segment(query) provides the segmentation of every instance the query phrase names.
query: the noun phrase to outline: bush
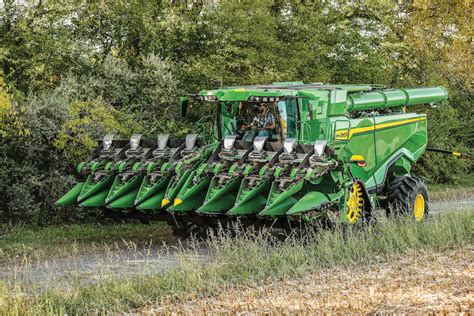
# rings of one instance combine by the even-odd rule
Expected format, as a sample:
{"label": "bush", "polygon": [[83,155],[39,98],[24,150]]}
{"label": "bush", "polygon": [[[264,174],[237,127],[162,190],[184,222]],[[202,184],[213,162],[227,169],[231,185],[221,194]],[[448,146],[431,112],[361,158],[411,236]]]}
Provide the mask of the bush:
{"label": "bush", "polygon": [[[78,73],[72,71],[64,77],[58,86],[50,91],[31,93],[25,97],[22,106],[25,111],[17,113],[19,121],[18,125],[29,132],[22,137],[1,137],[0,142],[0,220],[12,222],[20,222],[38,225],[84,218],[89,213],[98,215],[97,210],[86,210],[82,211],[72,208],[58,208],[54,205],[55,201],[71,187],[74,181],[72,176],[76,164],[87,157],[99,138],[107,133],[113,132],[126,139],[134,132],[144,132],[149,135],[158,130],[162,131],[169,128],[172,132],[181,129],[182,125],[173,123],[176,110],[170,112],[168,116],[159,115],[174,99],[177,93],[177,84],[170,72],[169,66],[155,55],[144,59],[141,67],[132,68],[122,61],[110,56],[104,62],[97,65],[89,61],[88,67],[81,68],[89,71]],[[10,100],[9,94],[1,100]],[[85,59],[78,63],[87,63]]]}

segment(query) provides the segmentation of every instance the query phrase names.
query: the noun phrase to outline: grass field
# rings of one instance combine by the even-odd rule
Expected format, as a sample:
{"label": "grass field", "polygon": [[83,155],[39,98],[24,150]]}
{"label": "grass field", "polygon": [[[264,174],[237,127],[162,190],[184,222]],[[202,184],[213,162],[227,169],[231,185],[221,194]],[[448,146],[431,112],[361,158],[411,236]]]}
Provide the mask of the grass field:
{"label": "grass field", "polygon": [[474,283],[474,265],[472,261],[474,254],[474,247],[462,247],[442,251],[429,249],[413,250],[398,256],[394,256],[389,260],[362,264],[342,265],[323,269],[290,279],[278,280],[262,285],[252,285],[227,289],[212,297],[190,296],[177,302],[164,302],[158,305],[143,309],[143,313],[200,315],[213,313],[246,314],[317,314],[326,313],[349,314],[386,313],[411,314],[470,313],[474,308],[474,298],[472,294]]}
{"label": "grass field", "polygon": [[[0,291],[4,293],[0,298],[0,309],[7,314],[29,314],[34,313],[75,314],[107,312],[154,311],[188,308],[183,303],[192,300],[222,302],[223,293],[247,293],[246,289],[278,288],[286,284],[301,284],[301,293],[306,293],[305,286],[309,286],[313,280],[324,283],[324,274],[330,284],[341,274],[340,283],[344,284],[348,273],[353,281],[365,272],[388,265],[403,272],[404,263],[422,256],[431,263],[430,254],[464,253],[462,257],[454,255],[448,262],[463,262],[472,270],[471,260],[467,260],[472,254],[474,212],[466,211],[432,217],[430,221],[422,223],[392,219],[361,229],[310,230],[302,237],[293,236],[282,242],[264,232],[257,233],[241,232],[236,238],[223,234],[203,243],[191,242],[184,246],[178,245],[175,254],[178,259],[171,269],[158,274],[140,273],[118,276],[103,269],[99,275],[91,275],[86,278],[66,278],[45,288],[34,288],[14,278],[3,278],[0,282]],[[79,248],[101,241],[104,245],[108,242],[117,243],[128,231],[128,237],[140,243],[154,236],[166,240],[165,231],[155,232],[159,226],[125,226],[105,229],[101,238],[95,236],[94,227],[84,231],[78,226],[70,230],[9,231],[1,241],[1,248],[18,271],[22,269],[25,261],[17,260],[23,243],[27,253],[24,258],[34,256],[36,250],[45,254],[57,245],[62,245],[63,251],[67,251],[67,242],[73,235]],[[363,311],[388,310],[375,304],[359,304],[357,309]],[[339,295],[341,303],[331,310],[343,312],[347,305]],[[360,281],[360,288],[371,278]],[[472,278],[467,286],[472,291]],[[145,238],[136,235],[152,234]],[[396,282],[392,280],[391,286],[397,286]],[[42,252],[42,246],[50,250]],[[236,310],[243,309],[236,304]],[[447,305],[446,310],[454,310]]]}
{"label": "grass field", "polygon": [[435,202],[437,201],[450,200],[454,200],[461,199],[474,196],[474,175],[468,174],[460,184],[455,186],[447,184],[429,184],[428,189],[431,201]]}
{"label": "grass field", "polygon": [[[52,254],[56,256],[65,255],[70,255],[72,250],[75,254],[81,254],[102,251],[104,247],[120,248],[127,247],[130,242],[139,247],[146,245],[151,241],[168,242],[172,241],[171,231],[167,224],[160,222],[155,222],[150,225],[134,224],[100,225],[89,224],[32,228],[17,226],[0,225],[0,263],[10,257],[31,255],[38,259],[45,258]],[[442,185],[434,185],[429,187],[431,201],[452,201],[474,196],[474,180],[472,185],[457,187]]]}
{"label": "grass field", "polygon": [[65,255],[91,253],[98,251],[103,251],[104,247],[117,249],[127,247],[131,242],[138,247],[148,245],[151,241],[170,242],[173,238],[170,227],[162,222],[157,222],[150,225],[134,224],[122,224],[102,226],[89,224],[64,226],[56,226],[34,229],[23,227],[0,227],[0,263],[19,256],[31,256],[35,259],[39,259],[46,258],[51,255],[58,256]]}

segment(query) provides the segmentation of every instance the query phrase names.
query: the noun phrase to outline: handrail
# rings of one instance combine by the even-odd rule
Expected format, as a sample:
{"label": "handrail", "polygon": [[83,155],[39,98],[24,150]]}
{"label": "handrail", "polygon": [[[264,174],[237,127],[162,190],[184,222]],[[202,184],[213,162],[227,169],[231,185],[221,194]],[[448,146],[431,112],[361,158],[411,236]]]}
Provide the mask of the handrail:
{"label": "handrail", "polygon": [[[203,138],[205,134],[206,136],[205,130],[206,128],[205,121],[209,119],[209,118],[213,118],[216,116],[214,115],[206,115],[208,116],[204,116],[197,121],[196,124],[198,127],[199,131]],[[214,120],[210,120],[211,126],[211,132],[207,135],[209,135],[209,138],[207,139],[205,138],[206,143],[211,143],[212,138],[214,135],[214,127],[215,123]]]}
{"label": "handrail", "polygon": [[[337,123],[340,122],[344,122],[342,123],[347,124],[347,137],[345,140],[346,142],[349,141],[352,122],[349,120],[335,120],[334,122],[330,122],[330,130],[331,128],[330,135],[328,136],[332,137],[330,139],[333,143],[336,139],[336,132],[338,131],[337,127]],[[344,139],[339,139],[340,141],[344,141]]]}
{"label": "handrail", "polygon": [[[301,125],[302,123],[303,130],[303,134],[306,134],[308,138],[307,140],[305,137],[305,135],[303,135],[302,140],[303,143],[308,142],[311,140],[312,127],[311,126],[308,121],[300,121]],[[308,133],[305,132],[308,131]]]}

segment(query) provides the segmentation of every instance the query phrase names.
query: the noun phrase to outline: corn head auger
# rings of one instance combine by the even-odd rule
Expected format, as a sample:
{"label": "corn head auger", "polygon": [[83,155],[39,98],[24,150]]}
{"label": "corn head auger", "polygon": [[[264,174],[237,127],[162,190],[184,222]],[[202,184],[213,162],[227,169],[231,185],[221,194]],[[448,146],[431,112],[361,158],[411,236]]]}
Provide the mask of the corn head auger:
{"label": "corn head auger", "polygon": [[79,164],[77,171],[83,179],[58,201],[58,205],[76,205],[80,207],[95,207],[119,214],[133,214],[168,221],[179,236],[202,232],[208,228],[237,219],[250,225],[296,226],[300,223],[318,221],[336,221],[354,225],[370,218],[372,211],[378,206],[404,213],[419,221],[429,216],[427,188],[420,179],[410,174],[411,167],[427,149],[427,126],[426,115],[406,112],[406,108],[413,105],[442,103],[447,97],[447,91],[442,87],[407,89],[387,89],[372,85],[332,85],[291,82],[256,86],[229,87],[212,90],[203,90],[199,94],[180,98],[181,112],[185,114],[189,106],[199,107],[208,101],[214,105],[215,113],[213,126],[207,134],[188,134],[185,139],[172,138],[167,134],[157,135],[157,140],[142,139],[141,135],[133,135],[129,142],[106,135],[88,161]]}

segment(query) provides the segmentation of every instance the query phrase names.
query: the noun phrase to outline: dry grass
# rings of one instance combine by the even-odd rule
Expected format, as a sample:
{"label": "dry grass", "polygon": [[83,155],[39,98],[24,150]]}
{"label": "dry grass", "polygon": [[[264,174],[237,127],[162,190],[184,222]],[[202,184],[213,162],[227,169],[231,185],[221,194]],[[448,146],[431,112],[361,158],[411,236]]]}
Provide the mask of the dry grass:
{"label": "dry grass", "polygon": [[435,190],[430,190],[430,199],[432,202],[447,201],[452,201],[470,198],[474,198],[474,187],[467,187],[461,188],[455,187],[453,188],[449,187],[440,188]]}
{"label": "dry grass", "polygon": [[[176,247],[170,269],[159,270],[163,263],[163,254],[140,255],[141,250],[129,242],[132,257],[125,257],[110,251],[111,260],[97,261],[99,268],[85,271],[80,262],[64,276],[56,266],[46,271],[58,274],[46,287],[37,286],[37,270],[24,260],[12,262],[15,271],[27,270],[26,277],[33,276],[32,283],[23,282],[18,273],[10,274],[11,278],[0,279],[0,314],[81,314],[118,313],[130,311],[144,311],[145,306],[158,306],[159,302],[176,303],[162,312],[189,308],[193,311],[220,309],[238,310],[247,308],[258,312],[269,309],[278,313],[294,308],[311,313],[327,304],[336,311],[393,311],[414,294],[405,296],[398,289],[411,284],[421,284],[406,292],[430,289],[429,285],[416,280],[416,276],[423,275],[433,282],[441,282],[440,288],[432,287],[432,292],[427,292],[427,298],[439,289],[442,294],[453,293],[455,288],[472,290],[472,279],[456,277],[458,272],[451,275],[451,282],[442,268],[439,274],[430,275],[422,271],[438,271],[438,253],[448,257],[443,261],[454,267],[465,266],[454,271],[462,271],[468,276],[472,273],[473,235],[474,212],[468,210],[461,212],[443,213],[421,223],[401,218],[392,218],[364,227],[342,227],[332,230],[309,229],[301,235],[297,234],[282,242],[265,232],[237,231],[237,236],[224,233],[203,243],[190,242]],[[30,245],[42,245],[54,240],[62,240],[64,233],[38,234],[46,240],[31,242]],[[16,244],[20,241],[34,240],[35,233],[26,239],[15,233],[18,238],[4,238],[4,245]],[[448,256],[455,249],[456,254],[465,251],[464,257]],[[114,273],[117,267],[124,267],[127,273]],[[347,303],[353,292],[355,297],[349,307]],[[152,259],[134,267],[141,259]],[[94,237],[85,235],[82,242]],[[467,286],[460,286],[460,281],[468,282]],[[72,256],[73,263],[81,257]],[[182,303],[188,301],[194,302],[189,306]],[[269,302],[265,306],[260,302]]]}
{"label": "dry grass", "polygon": [[469,313],[474,310],[474,247],[466,247],[442,252],[414,251],[389,261],[373,264],[340,266],[324,270],[291,280],[279,281],[263,286],[255,286],[226,289],[216,297],[201,298],[191,297],[183,298],[182,303],[174,304],[165,301],[159,306],[143,310],[144,313],[170,314],[175,313],[192,315],[196,314],[223,313],[238,314],[242,313],[261,314],[292,314],[339,313],[337,314],[386,312],[395,313],[454,313],[464,312]]}

